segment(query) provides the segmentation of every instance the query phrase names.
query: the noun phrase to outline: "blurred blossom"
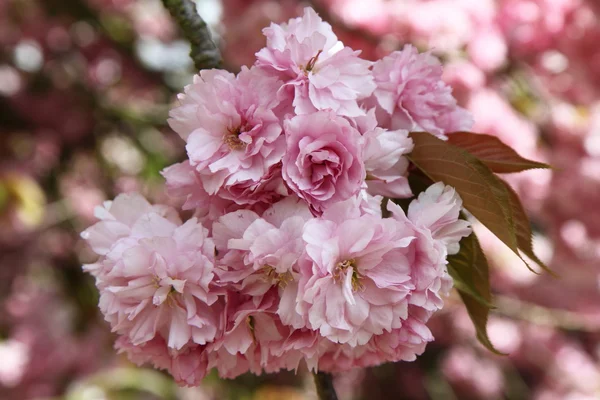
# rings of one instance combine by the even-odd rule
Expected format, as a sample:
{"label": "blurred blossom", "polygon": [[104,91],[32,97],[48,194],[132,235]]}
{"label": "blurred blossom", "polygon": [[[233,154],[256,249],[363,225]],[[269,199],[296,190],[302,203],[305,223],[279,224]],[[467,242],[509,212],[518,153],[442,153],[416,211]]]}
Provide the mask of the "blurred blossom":
{"label": "blurred blossom", "polygon": [[42,66],[44,60],[42,50],[37,42],[30,40],[24,40],[17,44],[14,50],[14,61],[18,68],[27,72],[34,72],[39,70]]}
{"label": "blurred blossom", "polygon": [[474,350],[470,348],[457,346],[449,351],[444,360],[442,365],[442,369],[447,378],[454,388],[460,399],[465,397],[481,399],[500,399],[504,384],[502,372],[499,367],[492,361],[477,355]]}
{"label": "blurred blossom", "polygon": [[190,67],[192,63],[189,57],[190,48],[189,43],[179,40],[166,44],[159,40],[152,38],[141,38],[136,44],[136,50],[140,58],[150,69],[157,70],[162,70],[173,71],[182,70]]}
{"label": "blurred blossom", "polygon": [[495,347],[501,352],[507,354],[511,354],[517,351],[522,343],[522,334],[516,322],[504,318],[492,317],[488,322],[488,334]]}
{"label": "blurred blossom", "polygon": [[0,68],[0,94],[6,96],[10,96],[14,94],[20,90],[21,86],[21,79],[18,73],[15,69],[8,65],[2,65]]}
{"label": "blurred blossom", "polygon": [[136,174],[140,172],[144,165],[144,159],[141,153],[133,144],[130,140],[122,136],[113,135],[106,138],[101,147],[103,156],[110,162],[117,166],[119,168],[125,173],[130,174]]}
{"label": "blurred blossom", "polygon": [[7,387],[12,387],[17,385],[25,372],[24,370],[28,362],[29,357],[27,348],[24,344],[14,340],[7,340],[9,341],[0,342],[0,359],[3,361],[0,364],[0,384]]}

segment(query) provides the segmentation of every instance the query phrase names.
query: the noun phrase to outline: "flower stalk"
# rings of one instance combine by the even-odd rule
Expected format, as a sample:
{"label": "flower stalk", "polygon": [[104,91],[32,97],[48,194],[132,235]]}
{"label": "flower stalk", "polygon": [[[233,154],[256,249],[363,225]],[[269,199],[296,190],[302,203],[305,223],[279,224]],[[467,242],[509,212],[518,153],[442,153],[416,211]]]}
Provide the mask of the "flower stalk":
{"label": "flower stalk", "polygon": [[332,376],[333,375],[321,372],[317,372],[313,374],[316,387],[318,398],[321,400],[338,400],[333,384]]}

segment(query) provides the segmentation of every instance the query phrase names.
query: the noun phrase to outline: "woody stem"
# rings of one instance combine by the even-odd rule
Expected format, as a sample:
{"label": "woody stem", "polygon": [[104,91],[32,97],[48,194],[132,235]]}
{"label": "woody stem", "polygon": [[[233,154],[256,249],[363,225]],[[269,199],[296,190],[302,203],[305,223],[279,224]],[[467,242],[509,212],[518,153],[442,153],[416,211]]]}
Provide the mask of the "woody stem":
{"label": "woody stem", "polygon": [[335,391],[331,374],[321,372],[313,373],[314,378],[318,396],[319,400],[337,400],[338,398]]}
{"label": "woody stem", "polygon": [[186,38],[190,42],[191,46],[190,56],[198,70],[210,68],[218,68],[222,67],[222,61],[220,53],[217,47],[213,41],[208,27],[204,20],[198,14],[195,3],[190,0],[162,0],[163,4],[167,8]]}

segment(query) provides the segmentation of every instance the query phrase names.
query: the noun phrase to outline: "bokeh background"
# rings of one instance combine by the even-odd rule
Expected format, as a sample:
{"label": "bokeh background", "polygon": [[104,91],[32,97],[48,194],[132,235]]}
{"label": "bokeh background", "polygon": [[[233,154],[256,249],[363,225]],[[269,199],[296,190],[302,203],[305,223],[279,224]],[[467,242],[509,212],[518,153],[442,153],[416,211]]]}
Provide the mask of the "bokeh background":
{"label": "bokeh background", "polygon": [[[494,356],[476,343],[468,316],[455,296],[430,323],[436,339],[416,362],[391,364],[341,375],[334,380],[341,399],[486,399],[586,400],[600,397],[600,2],[592,0],[281,0],[197,0],[198,11],[209,22],[230,71],[254,62],[254,53],[265,44],[260,28],[298,15],[309,4],[331,23],[342,41],[374,60],[409,42],[440,57],[446,66],[445,75],[461,105],[473,111],[477,131],[495,135],[527,157],[554,165],[551,171],[538,170],[506,177],[520,194],[534,224],[536,250],[561,278],[532,274],[512,253],[482,229],[477,229],[493,265],[492,280],[497,307],[489,321],[490,338],[507,356]],[[163,373],[133,366],[112,350],[113,338],[97,310],[97,295],[91,278],[82,273],[80,265],[94,259],[79,237],[79,232],[94,221],[93,207],[123,191],[140,191],[155,202],[173,203],[164,193],[160,169],[184,158],[184,143],[169,130],[165,120],[175,95],[190,80],[194,71],[187,54],[190,49],[159,0],[0,0],[0,400],[50,399],[85,400],[116,399],[316,399],[310,376],[303,371],[223,381],[211,374],[199,388],[180,389]]]}

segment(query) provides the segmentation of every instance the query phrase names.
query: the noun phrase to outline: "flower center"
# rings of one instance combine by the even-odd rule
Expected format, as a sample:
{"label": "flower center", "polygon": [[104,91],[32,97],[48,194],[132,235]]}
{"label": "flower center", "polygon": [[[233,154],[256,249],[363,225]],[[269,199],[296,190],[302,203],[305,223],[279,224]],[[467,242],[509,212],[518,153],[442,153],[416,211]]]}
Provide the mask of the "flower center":
{"label": "flower center", "polygon": [[358,272],[356,268],[356,261],[353,257],[352,259],[347,259],[338,263],[335,268],[333,276],[335,283],[344,281],[344,276],[349,268],[352,270],[351,273],[352,274],[351,279],[352,290],[355,292],[358,291],[364,291],[364,285],[361,283],[362,277]]}
{"label": "flower center", "polygon": [[268,280],[270,280],[274,284],[278,284],[281,288],[285,288],[289,282],[293,281],[293,277],[290,271],[288,271],[282,274],[277,272],[273,267],[267,264],[263,266],[262,270]]}
{"label": "flower center", "polygon": [[255,321],[254,317],[250,315],[251,316],[246,317],[246,324],[249,330],[252,337],[253,343],[256,344],[255,327]]}
{"label": "flower center", "polygon": [[243,149],[246,145],[239,137],[242,132],[242,127],[238,127],[233,129],[229,129],[227,134],[224,137],[224,143],[228,145],[231,150],[239,150]]}
{"label": "flower center", "polygon": [[313,70],[315,65],[318,60],[319,57],[323,50],[319,50],[317,54],[309,60],[309,61],[304,69],[305,73],[307,74]]}

